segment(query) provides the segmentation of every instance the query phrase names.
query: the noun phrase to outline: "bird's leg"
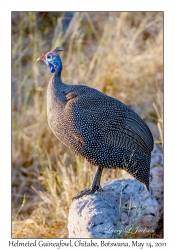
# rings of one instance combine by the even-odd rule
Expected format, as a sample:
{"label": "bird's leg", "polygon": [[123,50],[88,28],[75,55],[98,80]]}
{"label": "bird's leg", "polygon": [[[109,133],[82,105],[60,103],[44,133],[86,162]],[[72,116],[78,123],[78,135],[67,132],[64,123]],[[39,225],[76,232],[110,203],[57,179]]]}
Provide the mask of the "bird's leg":
{"label": "bird's leg", "polygon": [[77,199],[85,195],[91,194],[98,190],[100,186],[100,181],[102,173],[103,168],[99,167],[98,168],[95,174],[91,187],[91,189],[86,189],[81,191],[77,196],[73,197],[73,199]]}
{"label": "bird's leg", "polygon": [[100,186],[100,182],[103,168],[99,167],[98,168],[95,174],[91,187],[91,189],[93,193],[98,190]]}

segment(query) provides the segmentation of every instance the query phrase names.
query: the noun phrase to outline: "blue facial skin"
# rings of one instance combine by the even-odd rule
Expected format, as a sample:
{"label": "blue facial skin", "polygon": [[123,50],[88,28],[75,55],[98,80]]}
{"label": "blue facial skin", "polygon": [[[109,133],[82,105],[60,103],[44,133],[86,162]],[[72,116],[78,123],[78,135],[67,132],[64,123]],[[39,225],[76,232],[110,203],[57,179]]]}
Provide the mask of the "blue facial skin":
{"label": "blue facial skin", "polygon": [[52,73],[56,72],[55,71],[55,69],[54,65],[49,63],[50,71]]}
{"label": "blue facial skin", "polygon": [[61,77],[62,63],[62,62],[59,56],[55,57],[49,64],[48,62],[50,70],[51,73],[55,73],[56,76]]}

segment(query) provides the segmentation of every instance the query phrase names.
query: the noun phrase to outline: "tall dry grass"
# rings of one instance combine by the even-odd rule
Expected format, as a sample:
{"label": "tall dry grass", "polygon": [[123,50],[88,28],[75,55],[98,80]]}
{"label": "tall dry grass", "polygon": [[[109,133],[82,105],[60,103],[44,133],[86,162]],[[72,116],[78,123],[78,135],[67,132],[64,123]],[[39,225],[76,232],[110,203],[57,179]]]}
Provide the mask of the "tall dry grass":
{"label": "tall dry grass", "polygon": [[[158,133],[153,133],[156,143],[163,143],[163,12],[75,12],[66,31],[62,31],[62,23],[65,13],[46,12],[12,12],[12,19],[12,213],[13,217],[12,226],[12,237],[17,238],[61,238],[68,237],[67,226],[67,216],[72,197],[79,191],[89,186],[93,178],[95,168],[80,157],[73,154],[69,149],[56,139],[48,127],[46,113],[46,90],[50,75],[45,65],[36,63],[36,58],[56,46],[63,46],[64,50],[61,56],[63,63],[62,79],[65,83],[82,84],[96,88],[105,93],[114,97],[131,106],[142,118],[150,123],[153,130],[158,127]],[[115,178],[120,174],[115,170],[104,170],[102,182]]]}

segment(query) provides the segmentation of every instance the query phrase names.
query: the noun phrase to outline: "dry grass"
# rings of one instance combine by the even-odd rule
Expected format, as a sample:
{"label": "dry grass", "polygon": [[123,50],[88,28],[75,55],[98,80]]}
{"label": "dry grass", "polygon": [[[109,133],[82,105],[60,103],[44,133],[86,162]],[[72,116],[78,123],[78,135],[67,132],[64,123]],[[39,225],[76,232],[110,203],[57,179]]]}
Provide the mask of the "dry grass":
{"label": "dry grass", "polygon": [[[69,149],[56,139],[48,127],[46,113],[46,90],[50,75],[44,64],[36,64],[36,58],[57,45],[63,46],[64,50],[61,55],[63,63],[62,79],[65,83],[80,84],[91,86],[132,106],[141,117],[146,120],[151,120],[152,124],[158,123],[160,135],[156,140],[163,143],[163,44],[163,13],[157,12],[89,13],[75,13],[68,28],[64,34],[62,30],[63,13],[12,13],[12,168],[12,209],[13,219],[12,234],[13,238],[68,238],[67,225],[67,216],[72,197],[79,191],[90,185],[95,169],[79,156],[75,156]],[[102,182],[118,177],[118,173],[114,170],[105,170],[102,178]]]}

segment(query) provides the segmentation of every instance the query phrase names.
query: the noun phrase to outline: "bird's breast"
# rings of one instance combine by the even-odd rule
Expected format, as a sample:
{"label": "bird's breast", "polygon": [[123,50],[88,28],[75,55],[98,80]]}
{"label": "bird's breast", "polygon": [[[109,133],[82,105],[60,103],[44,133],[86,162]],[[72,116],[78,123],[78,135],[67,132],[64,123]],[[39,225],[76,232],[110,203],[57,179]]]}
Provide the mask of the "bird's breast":
{"label": "bird's breast", "polygon": [[53,102],[53,98],[49,103],[48,101],[47,110],[48,123],[50,128],[57,138],[61,141],[66,145],[72,149],[75,153],[79,153],[81,147],[82,148],[84,144],[84,139],[77,129],[75,122],[75,119],[73,111],[77,101],[76,99],[76,95],[75,95],[71,93],[66,95],[67,102],[63,104],[63,102],[59,102],[58,98],[55,102]]}

